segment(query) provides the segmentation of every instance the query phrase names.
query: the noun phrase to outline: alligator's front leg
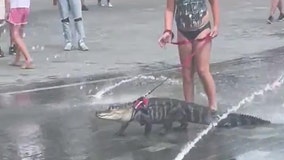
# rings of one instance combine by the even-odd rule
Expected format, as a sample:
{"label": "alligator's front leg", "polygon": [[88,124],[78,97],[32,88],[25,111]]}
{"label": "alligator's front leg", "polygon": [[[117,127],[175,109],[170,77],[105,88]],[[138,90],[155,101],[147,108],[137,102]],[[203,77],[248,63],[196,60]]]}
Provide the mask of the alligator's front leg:
{"label": "alligator's front leg", "polygon": [[149,136],[152,130],[152,122],[151,121],[147,121],[145,125],[144,134],[145,136]]}
{"label": "alligator's front leg", "polygon": [[144,131],[144,135],[147,136],[151,133],[152,127],[152,123],[151,118],[149,114],[141,113],[140,116],[140,123],[141,125],[145,125]]}
{"label": "alligator's front leg", "polygon": [[171,110],[170,110],[168,115],[165,119],[164,123],[164,127],[162,131],[159,133],[162,135],[164,135],[168,133],[172,128],[173,122],[178,121],[182,124],[181,125],[179,128],[183,129],[184,131],[187,127],[187,119],[186,114],[183,108],[175,108]]}
{"label": "alligator's front leg", "polygon": [[122,122],[120,129],[119,128],[118,132],[115,133],[116,136],[125,136],[125,131],[129,124],[129,122]]}

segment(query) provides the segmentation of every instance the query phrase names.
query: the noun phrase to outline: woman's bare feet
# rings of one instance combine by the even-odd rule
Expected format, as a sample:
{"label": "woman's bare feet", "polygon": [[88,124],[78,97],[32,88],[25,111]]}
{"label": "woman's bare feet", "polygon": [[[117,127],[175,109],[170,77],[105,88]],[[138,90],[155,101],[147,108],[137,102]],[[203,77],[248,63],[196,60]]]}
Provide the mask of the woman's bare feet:
{"label": "woman's bare feet", "polygon": [[32,61],[27,61],[20,67],[23,69],[34,69],[34,67]]}

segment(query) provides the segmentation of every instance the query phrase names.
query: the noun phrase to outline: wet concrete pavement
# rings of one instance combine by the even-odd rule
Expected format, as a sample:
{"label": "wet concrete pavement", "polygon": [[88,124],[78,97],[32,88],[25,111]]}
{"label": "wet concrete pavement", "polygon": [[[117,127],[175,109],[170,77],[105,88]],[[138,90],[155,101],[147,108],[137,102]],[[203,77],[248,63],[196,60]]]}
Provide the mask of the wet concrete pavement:
{"label": "wet concrete pavement", "polygon": [[[120,83],[127,78],[101,81],[88,84],[33,92],[21,93],[1,94],[0,105],[1,109],[0,116],[0,156],[4,160],[32,159],[59,160],[165,160],[172,160],[187,141],[192,141],[200,131],[207,127],[203,125],[190,124],[187,132],[173,132],[164,137],[159,136],[158,132],[161,126],[154,126],[152,134],[148,139],[143,136],[143,129],[137,124],[133,124],[128,128],[126,137],[115,137],[114,133],[120,127],[118,123],[99,120],[94,117],[94,111],[103,109],[110,103],[133,100],[155,86],[165,77],[170,77],[169,81],[155,91],[151,96],[164,96],[182,99],[180,72],[174,69],[150,75],[146,75],[126,83]],[[231,129],[217,129],[211,132],[200,141],[187,155],[184,159],[197,160],[280,160],[284,155],[284,140],[282,134],[284,130],[284,120],[283,116],[284,110],[284,85],[276,90],[268,92],[242,107],[238,112],[257,116],[264,119],[271,120],[272,124],[268,126],[258,127],[243,127]],[[283,72],[283,47],[264,53],[245,58],[229,61],[214,65],[212,69],[217,85],[220,109],[225,110],[232,105],[236,105],[240,100],[277,79]],[[196,80],[196,102],[206,105],[206,100],[200,83]],[[117,85],[103,95],[101,99],[94,98],[100,93],[104,93],[109,87]]]}
{"label": "wet concrete pavement", "polygon": [[[72,51],[67,53],[62,51],[63,39],[57,7],[54,7],[50,1],[44,1],[32,0],[32,11],[28,26],[26,28],[26,41],[28,46],[35,61],[36,69],[24,71],[7,65],[13,57],[9,56],[0,60],[1,72],[0,91],[3,91],[5,86],[14,88],[18,89],[23,86],[34,83],[44,83],[61,80],[74,82],[75,80],[80,82],[85,80],[101,78],[106,74],[121,74],[125,75],[141,73],[142,72],[170,68],[178,64],[178,57],[176,46],[170,46],[165,50],[158,47],[157,40],[162,31],[163,23],[163,12],[165,5],[164,0],[145,0],[141,1],[125,0],[113,1],[114,8],[99,8],[93,0],[85,0],[90,10],[84,13],[85,25],[87,36],[87,43],[90,48],[89,52]],[[249,56],[255,53],[281,46],[283,45],[282,37],[283,39],[282,21],[269,26],[265,22],[269,8],[267,1],[252,0],[240,1],[234,1],[220,0],[221,18],[220,35],[214,41],[211,63],[226,61],[245,56]],[[7,34],[3,34],[0,41],[3,49],[7,51],[9,39]]]}
{"label": "wet concrete pavement", "polygon": [[[90,52],[81,52],[75,51],[67,54],[61,51],[62,43],[60,25],[58,19],[57,9],[51,6],[51,2],[33,0],[33,9],[30,23],[27,29],[27,41],[36,63],[37,70],[24,71],[6,65],[11,59],[10,55],[0,61],[1,68],[0,123],[0,157],[4,160],[116,160],[170,160],[174,158],[186,142],[194,139],[197,133],[203,130],[206,126],[191,123],[186,133],[173,132],[165,137],[161,137],[157,134],[161,126],[155,126],[151,137],[146,139],[143,135],[143,128],[134,124],[127,128],[127,137],[114,137],[114,132],[119,128],[119,124],[95,119],[94,114],[95,110],[103,109],[108,103],[133,100],[148,91],[165,77],[171,78],[167,83],[154,92],[151,96],[164,96],[182,99],[180,72],[176,69],[166,70],[176,66],[178,58],[174,47],[168,47],[166,51],[158,48],[156,41],[161,31],[164,2],[160,0],[139,2],[127,0],[114,1],[115,8],[110,9],[96,7],[93,1],[86,1],[91,10],[84,13]],[[213,52],[211,62],[223,62],[211,65],[217,85],[218,98],[220,109],[224,110],[232,105],[236,105],[240,100],[270,83],[283,73],[283,47],[270,50],[264,50],[282,46],[283,31],[280,29],[283,23],[276,23],[272,25],[266,25],[265,21],[268,11],[268,7],[265,1],[249,0],[244,2],[220,0],[222,15],[222,22],[220,35],[214,42]],[[252,128],[218,129],[206,136],[197,145],[185,158],[192,160],[281,160],[284,154],[284,140],[282,134],[284,130],[283,119],[284,107],[283,87],[257,98],[237,111],[270,120],[274,124],[264,127]],[[32,84],[28,88],[39,88],[41,82],[49,82],[44,85],[53,87],[24,92],[14,92],[4,93],[12,90],[4,86]],[[201,85],[197,80],[196,103],[207,104]],[[120,26],[118,31],[113,29],[113,24],[118,21],[126,26]],[[102,99],[96,99],[91,95],[101,95],[107,88],[111,89],[103,95]],[[75,77],[80,83],[72,85],[68,85]],[[145,75],[136,79],[132,78],[141,73]],[[129,78],[135,79],[125,83],[120,83]],[[8,42],[5,38],[1,40],[1,45]],[[86,78],[94,82],[85,82]],[[130,77],[117,78],[126,75]],[[148,73],[155,71],[155,74]]]}

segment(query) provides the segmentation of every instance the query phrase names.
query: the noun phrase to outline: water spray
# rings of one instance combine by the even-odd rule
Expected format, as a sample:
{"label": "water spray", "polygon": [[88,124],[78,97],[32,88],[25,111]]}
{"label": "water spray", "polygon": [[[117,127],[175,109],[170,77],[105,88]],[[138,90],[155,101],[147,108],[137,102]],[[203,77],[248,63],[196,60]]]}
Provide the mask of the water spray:
{"label": "water spray", "polygon": [[284,75],[282,74],[278,79],[271,84],[267,84],[265,88],[258,91],[252,93],[251,96],[247,97],[246,97],[239,102],[236,106],[232,106],[234,107],[228,109],[226,113],[219,117],[218,121],[214,123],[212,123],[204,130],[198,134],[196,138],[192,141],[185,144],[185,145],[174,159],[175,160],[183,160],[183,159],[187,153],[188,154],[203,137],[204,136],[208,134],[210,130],[217,126],[220,121],[226,118],[231,113],[236,111],[241,107],[247,103],[249,103],[253,101],[256,96],[262,95],[266,92],[268,91],[272,91],[278,87],[280,87],[284,82]]}

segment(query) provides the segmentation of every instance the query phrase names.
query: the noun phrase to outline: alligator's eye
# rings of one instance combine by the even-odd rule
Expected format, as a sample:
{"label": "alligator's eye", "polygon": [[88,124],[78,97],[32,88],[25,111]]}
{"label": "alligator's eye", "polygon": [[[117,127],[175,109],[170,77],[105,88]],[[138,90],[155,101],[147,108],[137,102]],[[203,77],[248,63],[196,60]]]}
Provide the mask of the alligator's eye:
{"label": "alligator's eye", "polygon": [[109,110],[116,110],[120,108],[118,105],[111,105],[110,107],[109,105]]}
{"label": "alligator's eye", "polygon": [[111,110],[115,109],[115,106],[111,105],[111,107],[110,105],[108,109]]}

